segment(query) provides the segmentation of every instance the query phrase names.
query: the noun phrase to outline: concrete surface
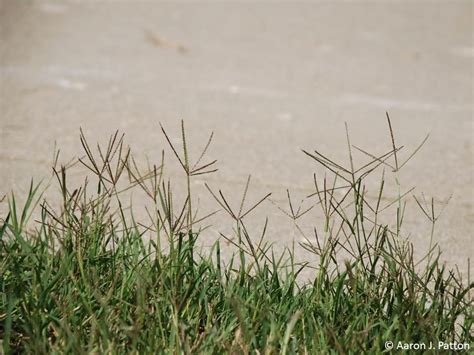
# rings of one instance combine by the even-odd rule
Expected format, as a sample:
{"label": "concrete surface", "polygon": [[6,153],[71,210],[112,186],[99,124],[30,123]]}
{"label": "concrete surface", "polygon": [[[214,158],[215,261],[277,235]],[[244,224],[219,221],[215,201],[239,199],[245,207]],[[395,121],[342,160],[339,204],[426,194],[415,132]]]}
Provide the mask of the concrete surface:
{"label": "concrete surface", "polygon": [[[440,220],[435,236],[443,251],[443,257],[452,267],[456,262],[465,273],[468,259],[473,257],[472,234],[474,222],[473,199],[473,6],[471,1],[444,1],[261,2],[36,1],[1,0],[0,5],[0,195],[11,191],[24,192],[31,177],[38,179],[50,175],[50,164],[55,140],[65,159],[80,155],[79,127],[83,128],[90,141],[103,140],[116,129],[124,132],[137,157],[147,156],[157,161],[165,144],[157,122],[162,122],[175,141],[179,141],[179,119],[185,119],[190,145],[200,146],[211,130],[216,135],[209,156],[219,160],[219,172],[206,180],[215,188],[219,187],[233,197],[242,190],[248,174],[254,176],[249,198],[255,200],[270,190],[276,203],[284,204],[285,189],[289,188],[299,198],[313,192],[312,173],[320,169],[300,152],[300,148],[320,150],[347,162],[344,122],[348,122],[353,143],[380,154],[391,148],[384,112],[389,110],[399,144],[411,150],[430,132],[430,139],[400,177],[405,190],[416,185],[416,192],[443,201],[454,195]],[[269,202],[257,214],[260,222],[268,214],[272,226],[270,239],[282,247],[296,238],[290,222]],[[406,222],[406,232],[419,250],[426,250],[430,228],[414,205],[410,204]],[[177,165],[168,170],[172,176],[180,174]],[[216,205],[210,200],[202,203],[205,209]],[[388,198],[397,196],[394,189]]]}

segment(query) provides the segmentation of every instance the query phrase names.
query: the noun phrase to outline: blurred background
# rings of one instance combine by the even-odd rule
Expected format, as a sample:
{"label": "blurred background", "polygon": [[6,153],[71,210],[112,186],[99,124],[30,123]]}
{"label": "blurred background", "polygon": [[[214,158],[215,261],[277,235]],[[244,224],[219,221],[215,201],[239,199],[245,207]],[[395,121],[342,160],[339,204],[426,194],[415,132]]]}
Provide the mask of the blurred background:
{"label": "blurred background", "polygon": [[[211,131],[215,134],[208,158],[218,159],[218,173],[194,181],[204,210],[218,207],[202,187],[203,181],[226,192],[237,205],[248,175],[252,175],[249,203],[272,191],[274,203],[284,206],[287,187],[298,201],[313,192],[312,174],[320,168],[300,151],[316,149],[348,164],[344,121],[348,124],[353,144],[381,155],[392,148],[384,111],[389,111],[398,146],[403,144],[405,156],[416,147],[428,133],[431,137],[399,177],[404,191],[416,185],[415,193],[433,197],[441,203],[452,197],[439,222],[436,237],[443,251],[443,257],[450,265],[459,264],[461,271],[467,271],[467,258],[473,257],[472,234],[474,223],[473,194],[473,1],[316,1],[312,2],[228,1],[224,2],[98,1],[64,1],[0,0],[0,197],[12,191],[25,192],[32,177],[38,180],[51,176],[51,165],[55,141],[64,160],[80,155],[79,128],[83,129],[90,142],[104,141],[116,130],[123,132],[137,159],[159,162],[162,149],[167,147],[158,123],[163,124],[175,144],[180,145],[180,119],[185,121],[191,153],[197,156]],[[267,203],[256,212],[255,223],[260,229],[267,215],[271,226],[269,237],[281,247],[300,240],[287,218],[274,205]],[[407,235],[421,251],[426,251],[430,229],[416,205],[411,204],[406,221]],[[180,166],[169,161],[168,175],[181,178]],[[212,229],[202,243],[210,243],[218,236],[218,229]],[[389,192],[394,199],[398,195],[395,189]]]}

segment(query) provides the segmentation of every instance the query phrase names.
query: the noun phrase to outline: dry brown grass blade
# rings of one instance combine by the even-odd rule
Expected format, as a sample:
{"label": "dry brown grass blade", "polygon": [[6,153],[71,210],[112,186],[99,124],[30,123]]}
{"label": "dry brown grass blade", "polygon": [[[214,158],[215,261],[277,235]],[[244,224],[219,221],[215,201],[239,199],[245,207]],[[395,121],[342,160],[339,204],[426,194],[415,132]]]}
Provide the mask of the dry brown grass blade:
{"label": "dry brown grass blade", "polygon": [[215,194],[206,182],[205,185],[205,186],[207,189],[211,194],[215,200],[230,216],[235,219],[236,218],[232,211],[225,206]]}
{"label": "dry brown grass blade", "polygon": [[186,172],[187,170],[187,169],[185,165],[181,159],[174,146],[164,128],[160,122],[160,127],[168,143],[172,150],[179,162],[182,167]]}
{"label": "dry brown grass blade", "polygon": [[423,146],[425,144],[429,137],[429,134],[427,134],[420,144],[417,147],[403,163],[401,164],[400,169],[404,167],[418,152]]}
{"label": "dry brown grass blade", "polygon": [[249,209],[241,216],[240,215],[240,219],[242,219],[257,207],[270,196],[273,194],[271,193],[269,193],[266,195]]}
{"label": "dry brown grass blade", "polygon": [[241,215],[244,204],[248,190],[251,178],[251,175],[249,175],[245,186],[243,194],[240,205],[238,215],[239,216]]}
{"label": "dry brown grass blade", "polygon": [[399,169],[398,160],[396,152],[397,151],[395,143],[395,140],[391,123],[391,120],[389,116],[388,112],[385,112],[389,128],[391,139],[393,151],[396,153],[394,153],[395,167],[395,171],[398,171]]}
{"label": "dry brown grass blade", "polygon": [[197,169],[196,168],[205,155],[212,141],[214,133],[212,131],[210,135],[210,136],[202,152],[196,162],[193,166],[191,170]]}

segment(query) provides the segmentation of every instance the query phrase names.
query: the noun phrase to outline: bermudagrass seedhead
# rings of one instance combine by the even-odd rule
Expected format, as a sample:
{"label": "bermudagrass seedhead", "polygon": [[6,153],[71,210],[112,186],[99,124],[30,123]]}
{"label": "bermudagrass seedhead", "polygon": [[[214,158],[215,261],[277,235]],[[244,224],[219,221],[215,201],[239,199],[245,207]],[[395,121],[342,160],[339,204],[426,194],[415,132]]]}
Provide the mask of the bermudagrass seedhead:
{"label": "bermudagrass seedhead", "polygon": [[[24,352],[47,353],[53,352],[168,353],[380,353],[387,350],[385,344],[400,341],[407,343],[457,342],[468,348],[472,341],[472,300],[469,294],[474,285],[446,269],[434,247],[430,246],[423,269],[415,261],[413,246],[404,239],[402,225],[407,198],[413,189],[402,193],[397,174],[420,148],[403,160],[388,116],[391,149],[381,154],[373,154],[351,144],[346,128],[349,164],[338,162],[317,151],[303,151],[324,170],[313,175],[314,191],[297,205],[287,189],[288,210],[277,206],[292,222],[305,241],[302,246],[315,255],[318,266],[296,262],[296,250],[288,248],[279,256],[265,239],[268,220],[257,239],[244,222],[271,194],[256,198],[254,204],[246,205],[250,175],[236,209],[220,189],[217,193],[206,184],[209,194],[230,219],[235,235],[219,234],[234,247],[239,260],[234,262],[234,253],[222,257],[220,240],[216,240],[209,253],[198,253],[199,238],[207,231],[200,223],[216,212],[200,217],[193,207],[192,177],[215,172],[215,159],[201,164],[210,148],[212,133],[195,163],[191,163],[183,122],[180,127],[184,151],[180,154],[163,128],[164,137],[186,176],[184,203],[177,202],[173,192],[176,187],[165,175],[163,150],[160,163],[141,168],[121,136],[116,132],[105,146],[91,147],[81,130],[80,141],[85,155],[58,168],[59,154],[55,155],[53,173],[58,185],[61,203],[43,200],[39,187],[32,183],[22,208],[13,194],[9,200],[9,213],[0,222],[0,338],[4,353]],[[416,198],[416,202],[433,226],[440,216],[434,202]],[[138,218],[127,199],[131,193],[142,194],[139,207],[144,205],[148,222]],[[399,193],[395,200],[384,197],[390,170],[394,175]],[[80,167],[90,173],[81,184],[74,186],[72,170]],[[313,222],[315,238],[311,240],[305,236],[302,220],[309,218]],[[377,171],[382,173],[374,194],[369,177]],[[371,160],[358,165],[352,152],[353,148]],[[305,284],[297,278],[308,268],[313,278]],[[41,212],[36,224],[28,223],[38,205]],[[317,206],[323,218],[321,226],[315,216]],[[396,222],[391,226],[386,220],[387,216]]]}

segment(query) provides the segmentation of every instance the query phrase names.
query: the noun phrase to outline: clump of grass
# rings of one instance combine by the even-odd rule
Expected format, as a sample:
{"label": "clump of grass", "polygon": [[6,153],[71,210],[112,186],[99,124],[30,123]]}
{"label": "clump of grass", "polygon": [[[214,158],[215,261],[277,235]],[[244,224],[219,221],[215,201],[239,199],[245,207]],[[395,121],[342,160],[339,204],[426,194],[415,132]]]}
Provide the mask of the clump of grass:
{"label": "clump of grass", "polygon": [[[392,148],[383,155],[374,155],[351,145],[348,134],[349,166],[336,162],[319,152],[303,152],[324,168],[326,174],[322,180],[314,176],[315,193],[309,196],[320,209],[324,218],[323,226],[315,226],[314,239],[307,237],[299,226],[299,218],[314,208],[295,209],[288,190],[289,216],[306,240],[302,246],[315,254],[316,265],[312,282],[300,283],[297,276],[310,265],[296,263],[293,249],[278,256],[265,240],[265,229],[256,239],[246,226],[245,217],[270,196],[266,195],[248,208],[244,208],[250,177],[247,183],[238,211],[231,208],[223,192],[207,187],[216,202],[230,217],[235,227],[236,238],[221,235],[236,246],[236,254],[223,261],[220,240],[216,241],[209,253],[199,255],[195,242],[204,231],[198,226],[207,216],[201,217],[193,210],[191,180],[195,175],[214,172],[215,160],[201,164],[211,142],[212,134],[195,164],[191,164],[184,129],[182,124],[183,153],[179,153],[162,127],[163,132],[186,177],[187,198],[181,206],[176,207],[171,182],[164,177],[164,153],[160,164],[140,170],[121,136],[113,135],[106,146],[93,151],[81,131],[81,141],[86,155],[76,161],[93,173],[94,178],[73,190],[68,184],[68,167],[53,168],[62,198],[59,209],[43,200],[38,185],[32,184],[23,207],[19,207],[14,193],[8,198],[9,212],[0,223],[0,336],[4,352],[59,353],[284,353],[377,353],[385,351],[385,342],[422,343],[472,343],[472,302],[469,293],[474,284],[462,282],[461,277],[444,266],[432,242],[427,257],[415,262],[412,245],[401,237],[405,193],[383,206],[385,172],[381,176],[376,197],[368,197],[367,176],[389,167],[396,174],[403,163],[390,126]],[[136,188],[148,195],[151,205],[146,208],[149,222],[136,221],[133,212],[124,207],[122,195]],[[395,229],[382,221],[382,211],[395,207]],[[438,217],[434,212],[434,201],[430,206],[416,200],[434,225]],[[352,149],[363,152],[370,160],[359,167],[355,166]],[[32,228],[29,218],[37,210],[40,216]]]}

